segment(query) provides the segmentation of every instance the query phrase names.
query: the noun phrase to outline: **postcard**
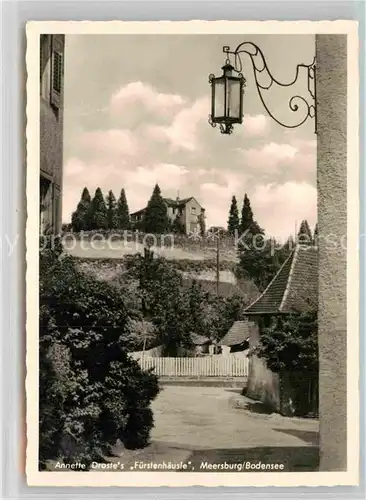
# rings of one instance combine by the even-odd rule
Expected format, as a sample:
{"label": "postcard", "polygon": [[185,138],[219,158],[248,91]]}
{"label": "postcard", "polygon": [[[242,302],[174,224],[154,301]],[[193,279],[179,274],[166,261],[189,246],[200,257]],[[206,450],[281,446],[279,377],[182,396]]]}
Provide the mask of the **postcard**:
{"label": "postcard", "polygon": [[358,270],[359,229],[358,174],[358,25],[352,21],[247,22],[209,21],[169,22],[30,22],[26,25],[27,105],[27,227],[26,231],[27,349],[27,446],[26,469],[28,485],[77,486],[319,486],[358,484],[359,429]]}

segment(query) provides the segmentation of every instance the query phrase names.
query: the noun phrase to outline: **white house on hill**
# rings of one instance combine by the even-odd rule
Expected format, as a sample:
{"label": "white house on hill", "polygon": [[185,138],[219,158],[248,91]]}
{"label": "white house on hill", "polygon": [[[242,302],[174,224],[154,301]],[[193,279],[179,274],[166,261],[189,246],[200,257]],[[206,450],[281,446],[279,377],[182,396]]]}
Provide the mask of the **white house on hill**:
{"label": "white house on hill", "polygon": [[[181,224],[186,235],[200,230],[200,219],[205,217],[205,210],[193,196],[188,198],[182,199],[177,198],[176,200],[168,198],[163,198],[167,208],[167,214],[172,224],[176,219]],[[146,211],[146,207],[131,214],[131,223],[137,223],[143,220],[144,215]]]}

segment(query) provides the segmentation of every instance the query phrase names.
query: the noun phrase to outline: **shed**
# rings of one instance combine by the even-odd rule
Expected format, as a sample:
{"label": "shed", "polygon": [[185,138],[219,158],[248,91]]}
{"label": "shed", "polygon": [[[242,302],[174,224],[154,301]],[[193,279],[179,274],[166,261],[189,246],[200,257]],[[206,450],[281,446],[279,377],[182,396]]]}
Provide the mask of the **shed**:
{"label": "shed", "polygon": [[249,345],[249,341],[251,333],[251,330],[256,324],[248,320],[243,321],[238,321],[234,322],[232,326],[224,337],[220,341],[218,345],[222,347],[222,352],[235,352],[242,351],[248,349]]}
{"label": "shed", "polygon": [[[317,247],[313,246],[297,245],[268,286],[264,291],[244,312],[256,326],[250,330],[249,346],[252,353],[261,341],[261,324],[263,319],[264,325],[273,316],[281,314],[299,314],[304,312],[317,311],[318,293],[318,254]],[[294,402],[299,400],[299,395],[304,394],[309,390],[309,398],[317,405],[315,393],[308,383],[306,388],[298,389],[294,381],[298,380],[300,374],[284,373],[273,373],[267,366],[264,360],[259,358],[255,354],[250,357],[248,384],[246,393],[248,397],[259,400],[283,414],[291,415],[294,410]]]}

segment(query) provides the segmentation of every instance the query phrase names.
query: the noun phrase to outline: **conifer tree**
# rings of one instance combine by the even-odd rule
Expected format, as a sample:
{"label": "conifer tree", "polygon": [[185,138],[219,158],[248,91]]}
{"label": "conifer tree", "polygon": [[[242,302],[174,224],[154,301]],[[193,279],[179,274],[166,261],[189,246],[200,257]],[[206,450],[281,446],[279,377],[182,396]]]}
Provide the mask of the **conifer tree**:
{"label": "conifer tree", "polygon": [[301,223],[300,228],[298,234],[298,243],[301,244],[306,245],[310,245],[313,243],[313,239],[312,235],[311,230],[307,221],[308,220],[303,220]]}
{"label": "conifer tree", "polygon": [[72,214],[71,223],[73,231],[78,232],[90,229],[89,214],[91,199],[88,189],[84,187],[81,197],[76,209]]}
{"label": "conifer tree", "polygon": [[118,200],[116,212],[117,221],[117,225],[118,229],[126,230],[129,229],[130,225],[130,220],[129,209],[125,192],[124,188],[122,188],[121,191],[120,196]]}
{"label": "conifer tree", "polygon": [[90,217],[91,229],[108,229],[108,221],[107,210],[104,198],[101,189],[98,187],[95,192],[94,197],[90,205]]}
{"label": "conifer tree", "polygon": [[117,228],[117,219],[116,200],[112,190],[110,190],[107,197],[107,211],[108,227],[109,229],[113,229]]}
{"label": "conifer tree", "polygon": [[245,194],[242,209],[241,215],[240,226],[240,232],[243,233],[246,231],[251,229],[253,222],[253,213],[251,208],[250,201],[246,193]]}
{"label": "conifer tree", "polygon": [[148,203],[144,217],[143,222],[143,226],[145,233],[158,234],[163,234],[169,229],[170,225],[167,213],[167,208],[165,203],[161,195],[161,191],[157,183],[153,191],[152,195]]}
{"label": "conifer tree", "polygon": [[240,223],[239,218],[239,214],[236,197],[234,195],[232,198],[229,214],[228,223],[228,231],[230,235],[235,235],[235,232],[239,230],[239,225]]}
{"label": "conifer tree", "polygon": [[251,207],[250,200],[245,192],[242,209],[241,215],[241,219],[239,228],[242,235],[247,231],[253,236],[260,235],[264,235],[264,231],[254,219],[253,214]]}

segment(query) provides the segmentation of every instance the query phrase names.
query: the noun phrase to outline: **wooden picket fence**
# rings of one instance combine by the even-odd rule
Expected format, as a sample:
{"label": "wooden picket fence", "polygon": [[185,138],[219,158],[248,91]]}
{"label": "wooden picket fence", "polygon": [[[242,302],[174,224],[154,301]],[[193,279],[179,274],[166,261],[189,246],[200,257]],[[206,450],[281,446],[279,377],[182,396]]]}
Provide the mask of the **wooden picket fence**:
{"label": "wooden picket fence", "polygon": [[244,377],[248,376],[249,360],[245,357],[221,356],[207,356],[194,358],[184,357],[153,357],[141,356],[138,361],[142,369],[146,370],[153,368],[155,374],[159,376],[176,377]]}

